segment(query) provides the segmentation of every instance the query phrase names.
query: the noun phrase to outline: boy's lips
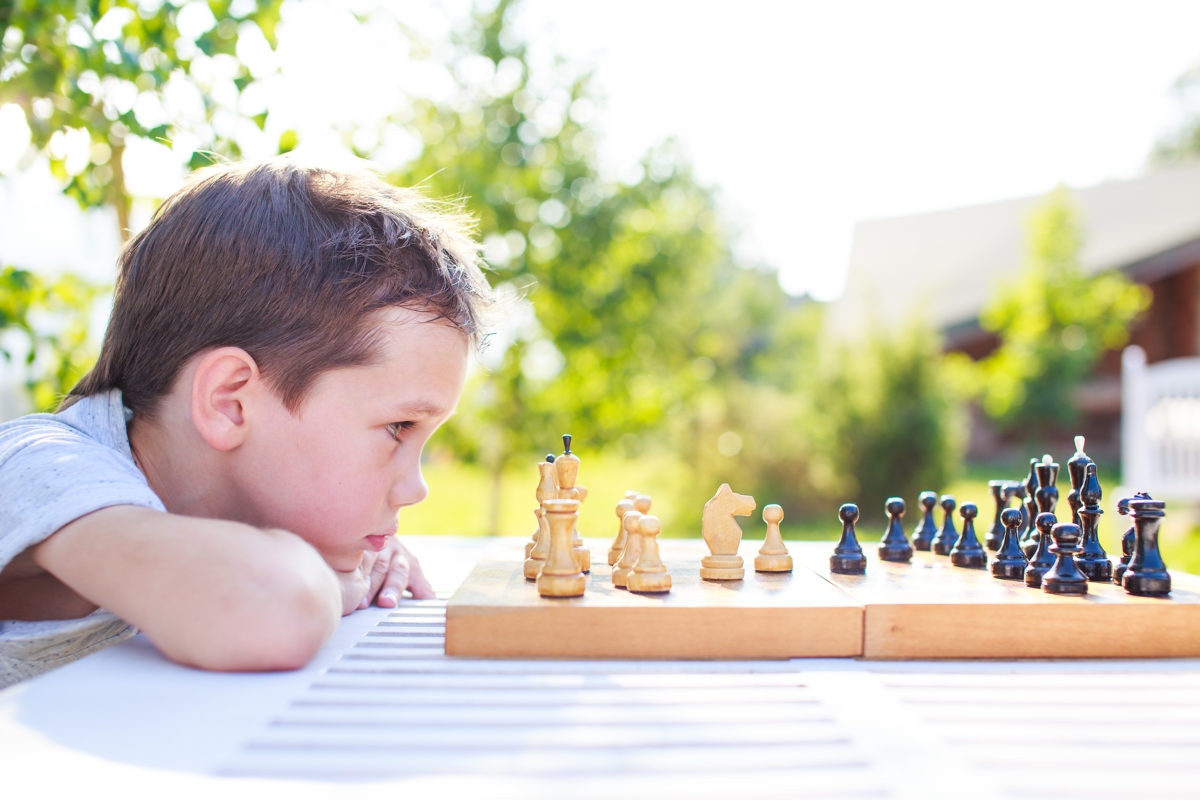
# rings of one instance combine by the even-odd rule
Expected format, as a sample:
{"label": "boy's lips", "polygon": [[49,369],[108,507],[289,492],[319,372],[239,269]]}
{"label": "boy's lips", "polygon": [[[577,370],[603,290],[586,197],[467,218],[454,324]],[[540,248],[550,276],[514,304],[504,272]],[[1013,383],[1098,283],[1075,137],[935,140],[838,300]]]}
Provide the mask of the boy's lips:
{"label": "boy's lips", "polygon": [[382,535],[381,533],[376,535],[370,535],[365,538],[370,548],[376,551],[382,551],[387,544],[388,539],[391,538],[391,534]]}

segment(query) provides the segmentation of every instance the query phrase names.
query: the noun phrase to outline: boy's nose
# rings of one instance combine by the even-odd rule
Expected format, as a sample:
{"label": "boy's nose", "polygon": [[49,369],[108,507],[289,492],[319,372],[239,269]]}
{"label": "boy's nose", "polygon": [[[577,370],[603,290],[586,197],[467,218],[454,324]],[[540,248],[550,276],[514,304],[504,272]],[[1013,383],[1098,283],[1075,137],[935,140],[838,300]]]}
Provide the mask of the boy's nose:
{"label": "boy's nose", "polygon": [[410,469],[404,471],[393,480],[389,493],[388,502],[391,507],[398,509],[415,504],[423,500],[428,495],[428,487],[418,464]]}

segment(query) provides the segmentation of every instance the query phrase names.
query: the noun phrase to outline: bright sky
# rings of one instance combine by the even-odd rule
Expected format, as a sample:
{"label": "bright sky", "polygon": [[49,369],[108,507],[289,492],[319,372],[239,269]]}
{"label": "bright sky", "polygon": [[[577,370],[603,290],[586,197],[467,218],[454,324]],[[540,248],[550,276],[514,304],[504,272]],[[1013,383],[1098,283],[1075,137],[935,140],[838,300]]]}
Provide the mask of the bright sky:
{"label": "bright sky", "polygon": [[[594,69],[604,100],[596,120],[603,134],[604,154],[616,173],[667,136],[681,139],[702,182],[712,185],[741,231],[743,252],[778,268],[787,290],[832,300],[842,289],[856,220],[914,213],[1047,192],[1059,183],[1082,186],[1137,174],[1153,142],[1179,115],[1171,83],[1200,59],[1200,4],[1191,0],[1038,0],[939,0],[847,0],[820,2],[773,0],[606,0],[602,3],[524,0],[518,22],[538,61],[555,52]],[[275,126],[301,128],[303,141],[318,142],[336,121],[379,118],[407,91],[433,78],[414,68],[388,26],[357,27],[339,0],[326,5],[310,1],[287,5],[279,48],[286,78],[269,97],[234,98],[245,107],[266,103]],[[466,0],[360,0],[401,14],[421,29],[436,33]],[[177,171],[148,157],[130,169],[130,182],[150,194],[171,192],[178,184]],[[46,217],[49,207],[26,192],[16,211]],[[71,237],[17,237],[40,252]],[[24,255],[7,235],[3,258],[12,261]],[[30,226],[9,216],[14,231],[28,231]]]}
{"label": "bright sky", "polygon": [[717,188],[744,231],[746,249],[779,268],[785,288],[830,300],[843,287],[853,225],[863,218],[901,215],[1047,192],[1060,182],[1079,187],[1137,174],[1153,142],[1179,114],[1170,86],[1187,68],[1200,62],[1200,3],[1172,0],[1135,2],[842,0],[838,2],[607,0],[603,4],[526,0],[524,21],[534,42],[551,40],[559,50],[593,63],[609,100],[601,118],[613,158],[628,159],[663,137],[676,136],[686,144],[701,179]]}

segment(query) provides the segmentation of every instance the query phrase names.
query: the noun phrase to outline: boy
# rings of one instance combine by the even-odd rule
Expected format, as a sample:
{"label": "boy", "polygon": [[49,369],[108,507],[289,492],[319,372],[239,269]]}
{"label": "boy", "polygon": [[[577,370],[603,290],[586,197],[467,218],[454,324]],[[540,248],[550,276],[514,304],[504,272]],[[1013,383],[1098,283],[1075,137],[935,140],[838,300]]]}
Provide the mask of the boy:
{"label": "boy", "polygon": [[450,416],[461,393],[470,350],[481,341],[481,316],[492,300],[474,245],[456,220],[436,215],[413,193],[391,187],[372,175],[307,168],[283,159],[264,164],[217,166],[201,172],[159,208],[150,224],[122,251],[112,315],[97,364],[53,415],[33,415],[0,426],[0,687],[76,658],[142,630],[169,659],[213,671],[289,669],[305,665],[332,633],[340,616],[371,603],[391,608],[407,589],[416,597],[432,596],[419,565],[396,540],[397,512],[426,496],[418,459],[429,436]]}

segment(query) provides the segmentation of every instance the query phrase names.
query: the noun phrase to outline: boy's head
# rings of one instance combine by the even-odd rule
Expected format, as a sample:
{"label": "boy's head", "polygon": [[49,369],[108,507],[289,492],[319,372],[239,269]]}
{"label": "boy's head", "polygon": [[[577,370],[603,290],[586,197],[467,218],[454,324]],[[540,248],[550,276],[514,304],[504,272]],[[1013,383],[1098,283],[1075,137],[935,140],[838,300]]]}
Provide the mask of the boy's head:
{"label": "boy's head", "polygon": [[121,255],[112,315],[97,365],[70,393],[78,397],[118,387],[135,416],[152,415],[188,359],[212,347],[233,346],[246,350],[287,407],[296,410],[317,377],[331,369],[370,363],[377,347],[372,312],[394,307],[433,313],[479,344],[482,312],[491,302],[491,291],[481,271],[477,248],[458,217],[439,214],[415,192],[394,187],[368,172],[347,172],[308,167],[282,159],[260,164],[220,165],[198,171],[187,185],[161,205],[150,224],[127,244]]}

